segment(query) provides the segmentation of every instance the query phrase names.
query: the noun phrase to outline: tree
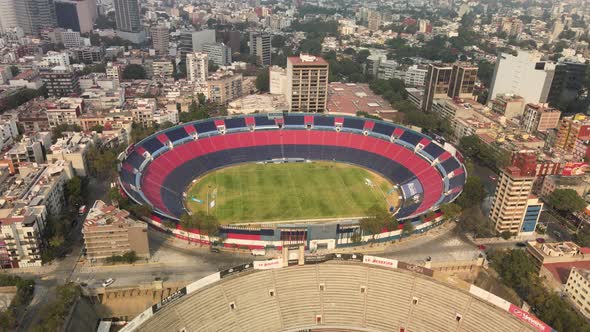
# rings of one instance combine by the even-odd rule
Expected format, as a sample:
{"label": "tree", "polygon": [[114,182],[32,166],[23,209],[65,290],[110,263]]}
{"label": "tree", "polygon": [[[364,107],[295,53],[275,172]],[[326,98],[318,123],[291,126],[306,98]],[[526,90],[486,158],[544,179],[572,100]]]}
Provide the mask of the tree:
{"label": "tree", "polygon": [[10,66],[10,69],[12,77],[13,77],[17,76],[20,72],[20,69],[16,66],[12,65],[14,66]]}
{"label": "tree", "polygon": [[211,60],[209,60],[208,65],[208,72],[212,73],[216,72],[219,68],[220,67]]}
{"label": "tree", "polygon": [[509,231],[508,230],[501,232],[500,235],[503,239],[507,240],[511,238],[513,234]]}
{"label": "tree", "polygon": [[365,63],[370,55],[371,54],[369,50],[363,49],[364,50],[360,50],[356,55],[356,61],[359,63]]}
{"label": "tree", "polygon": [[125,67],[125,68],[122,73],[122,78],[125,79],[145,79],[146,77],[146,72],[143,66],[136,64],[130,64]]}
{"label": "tree", "polygon": [[373,206],[369,208],[367,212],[367,216],[359,221],[360,228],[363,232],[374,236],[382,231],[387,226],[390,221],[390,216],[386,210],[377,205],[373,205]]}
{"label": "tree", "polygon": [[468,176],[465,184],[463,188],[463,191],[459,197],[456,201],[456,205],[457,204],[464,209],[467,208],[478,206],[482,203],[486,195],[485,190],[483,183],[479,177],[473,176]]}
{"label": "tree", "polygon": [[65,195],[67,198],[68,203],[72,206],[78,207],[79,205],[83,204],[84,200],[83,189],[83,182],[81,178],[77,176],[75,176],[67,182],[65,188]]}
{"label": "tree", "polygon": [[285,44],[286,39],[285,38],[283,35],[274,35],[271,40],[271,43],[272,47],[278,48],[282,48]]}
{"label": "tree", "polygon": [[404,236],[409,236],[413,233],[415,228],[414,227],[411,222],[407,221],[403,223],[402,234]]}
{"label": "tree", "polygon": [[445,218],[448,219],[452,219],[452,220],[456,218],[460,215],[462,211],[461,207],[457,204],[453,203],[450,203],[440,206],[440,209],[443,213]]}
{"label": "tree", "polygon": [[92,126],[90,129],[90,131],[96,131],[98,133],[102,133],[104,131],[104,127],[101,125],[97,125],[99,124]]}
{"label": "tree", "polygon": [[267,69],[263,69],[258,72],[256,79],[256,87],[259,91],[264,92],[268,92],[269,90],[269,79],[270,81],[269,74],[269,70]]}
{"label": "tree", "polygon": [[553,208],[561,212],[570,212],[568,213],[579,211],[585,208],[587,204],[583,198],[579,196],[575,190],[571,189],[555,189],[551,194],[546,197],[547,204]]}

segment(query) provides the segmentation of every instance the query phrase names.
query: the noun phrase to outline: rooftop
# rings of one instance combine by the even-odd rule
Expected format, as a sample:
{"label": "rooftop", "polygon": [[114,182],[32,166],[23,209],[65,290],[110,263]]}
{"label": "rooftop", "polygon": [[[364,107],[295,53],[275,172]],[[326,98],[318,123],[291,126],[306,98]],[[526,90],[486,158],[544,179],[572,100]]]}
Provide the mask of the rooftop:
{"label": "rooftop", "polygon": [[310,55],[302,54],[300,56],[296,56],[288,57],[288,61],[294,65],[328,65],[328,62],[323,59],[323,58]]}
{"label": "rooftop", "polygon": [[338,113],[355,115],[358,112],[365,112],[371,114],[378,114],[382,112],[394,112],[389,102],[380,96],[375,94],[369,87],[369,85],[364,83],[351,83],[331,82],[328,87],[328,92],[327,111],[331,113]]}

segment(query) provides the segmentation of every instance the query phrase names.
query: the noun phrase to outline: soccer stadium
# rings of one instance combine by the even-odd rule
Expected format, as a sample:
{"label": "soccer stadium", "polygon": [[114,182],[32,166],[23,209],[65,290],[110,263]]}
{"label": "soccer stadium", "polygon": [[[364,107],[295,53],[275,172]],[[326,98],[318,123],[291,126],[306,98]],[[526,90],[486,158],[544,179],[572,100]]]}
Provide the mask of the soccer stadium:
{"label": "soccer stadium", "polygon": [[[184,213],[201,211],[215,215],[224,225],[220,235],[227,239],[226,243],[257,248],[271,246],[280,247],[284,244],[305,243],[310,249],[316,246],[328,249],[351,244],[350,238],[358,229],[358,219],[364,216],[368,208],[375,205],[388,210],[399,220],[413,223],[417,232],[424,232],[440,223],[439,205],[452,201],[461,193],[466,177],[461,157],[451,145],[437,142],[425,135],[405,127],[382,121],[357,117],[296,113],[277,113],[217,118],[182,124],[157,133],[128,148],[120,157],[120,186],[134,202],[151,206],[154,212],[152,224],[158,227],[163,219],[177,221]],[[174,234],[194,241],[208,242],[207,237],[177,229]],[[375,237],[377,241],[388,241],[400,236],[400,230],[392,230]],[[430,218],[419,218],[428,214]]]}
{"label": "soccer stadium", "polygon": [[146,310],[126,325],[121,332],[144,331],[148,332],[177,331],[361,331],[429,332],[434,331],[481,331],[508,332],[541,331],[550,332],[554,330],[542,321],[518,307],[474,285],[450,285],[438,279],[436,272],[427,268],[389,259],[359,254],[332,254],[320,256],[307,256],[286,262],[282,259],[256,261],[216,273],[195,281]]}

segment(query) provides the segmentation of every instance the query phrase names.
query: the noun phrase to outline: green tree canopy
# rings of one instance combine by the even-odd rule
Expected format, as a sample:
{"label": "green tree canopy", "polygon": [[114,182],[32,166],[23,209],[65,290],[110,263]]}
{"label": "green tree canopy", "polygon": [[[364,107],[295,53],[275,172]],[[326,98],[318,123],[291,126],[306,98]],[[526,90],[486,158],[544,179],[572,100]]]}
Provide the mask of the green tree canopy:
{"label": "green tree canopy", "polygon": [[146,79],[146,72],[144,67],[140,65],[136,64],[130,64],[125,67],[125,68],[122,73],[122,78],[125,79]]}
{"label": "green tree canopy", "polygon": [[269,74],[269,70],[267,69],[263,69],[258,72],[256,79],[256,87],[259,91],[264,92],[268,92],[269,90],[269,81],[270,79]]}
{"label": "green tree canopy", "polygon": [[440,209],[443,213],[446,219],[454,219],[460,215],[462,211],[462,207],[457,204],[453,203],[449,203],[441,206],[440,205]]}
{"label": "green tree canopy", "polygon": [[480,178],[476,176],[468,176],[465,184],[463,188],[463,191],[456,201],[456,203],[464,209],[477,206],[482,203],[486,195],[485,188]]}
{"label": "green tree canopy", "polygon": [[546,201],[548,205],[557,210],[561,212],[572,212],[579,211],[585,208],[587,204],[583,198],[579,196],[575,190],[571,189],[555,189],[551,194],[546,197]]}

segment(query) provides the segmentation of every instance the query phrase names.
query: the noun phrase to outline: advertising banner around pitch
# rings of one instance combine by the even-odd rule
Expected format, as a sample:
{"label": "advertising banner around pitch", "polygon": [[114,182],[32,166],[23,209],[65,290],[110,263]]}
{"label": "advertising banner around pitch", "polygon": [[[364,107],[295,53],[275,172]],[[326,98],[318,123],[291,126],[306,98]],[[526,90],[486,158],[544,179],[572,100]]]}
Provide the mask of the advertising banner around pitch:
{"label": "advertising banner around pitch", "polygon": [[397,268],[398,264],[398,260],[395,260],[384,258],[374,256],[364,255],[363,258],[363,263],[367,264],[374,265],[391,268]]}
{"label": "advertising banner around pitch", "polygon": [[512,304],[511,303],[509,310],[508,310],[511,314],[532,327],[536,330],[542,332],[550,332],[554,331],[550,326],[546,324],[535,316],[525,311],[521,308]]}
{"label": "advertising banner around pitch", "polygon": [[187,289],[188,288],[184,287],[166,297],[160,302],[152,306],[152,311],[154,314],[158,312],[162,308],[166,305],[171,303],[181,298],[187,294]]}
{"label": "advertising banner around pitch", "polygon": [[251,262],[249,263],[243,264],[226,270],[220,271],[220,278],[224,278],[231,275],[247,271],[253,268],[253,263]]}
{"label": "advertising banner around pitch", "polygon": [[254,269],[262,270],[271,269],[282,268],[283,266],[283,259],[281,258],[277,258],[279,259],[275,259],[263,261],[254,261]]}
{"label": "advertising banner around pitch", "polygon": [[399,261],[397,265],[398,268],[425,275],[431,277],[433,277],[434,273],[434,271],[430,269],[417,265],[407,263]]}

